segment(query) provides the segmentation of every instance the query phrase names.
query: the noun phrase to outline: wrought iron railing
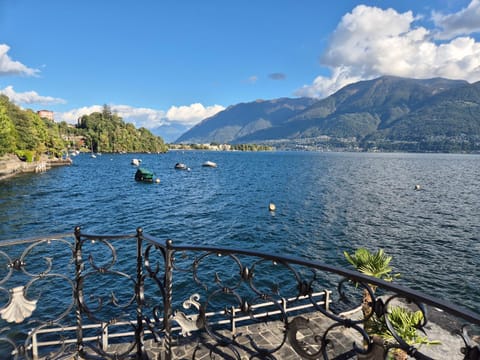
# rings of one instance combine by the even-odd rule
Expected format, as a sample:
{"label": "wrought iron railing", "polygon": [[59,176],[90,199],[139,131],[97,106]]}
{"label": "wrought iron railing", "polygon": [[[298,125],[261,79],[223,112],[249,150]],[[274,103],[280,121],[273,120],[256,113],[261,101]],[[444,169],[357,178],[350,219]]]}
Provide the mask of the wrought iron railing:
{"label": "wrought iron railing", "polygon": [[[135,234],[114,236],[85,234],[77,227],[74,233],[0,242],[0,359],[55,359],[74,358],[97,359],[158,358],[166,359],[185,358],[266,358],[345,359],[366,356],[375,352],[377,339],[365,325],[366,318],[385,324],[390,340],[382,344],[381,355],[401,349],[416,359],[446,358],[445,351],[458,358],[480,359],[480,347],[474,340],[480,326],[480,315],[441,299],[392,283],[369,277],[358,272],[303,259],[245,250],[174,244],[170,239],[164,242],[145,234],[140,227]],[[391,309],[399,306],[420,311],[422,321],[416,325],[431,340],[436,340],[438,324],[427,322],[431,317],[448,329],[442,331],[441,345],[417,345],[412,337],[404,335],[390,317]]]}

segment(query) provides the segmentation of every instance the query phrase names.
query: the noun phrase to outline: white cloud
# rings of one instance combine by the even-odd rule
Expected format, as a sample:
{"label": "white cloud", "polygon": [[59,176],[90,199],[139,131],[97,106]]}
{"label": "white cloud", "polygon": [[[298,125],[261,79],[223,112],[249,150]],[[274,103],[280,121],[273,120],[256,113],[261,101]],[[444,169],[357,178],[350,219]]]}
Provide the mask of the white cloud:
{"label": "white cloud", "polygon": [[431,32],[423,27],[414,27],[414,22],[420,17],[414,17],[412,12],[399,13],[393,9],[384,10],[379,8],[359,5],[343,17],[332,36],[329,45],[321,59],[322,64],[330,69],[331,75],[328,77],[318,76],[313,83],[297,90],[296,95],[320,97],[327,96],[347,84],[384,75],[392,75],[404,77],[417,78],[445,77],[455,79],[462,79],[472,82],[480,80],[480,43],[469,37],[456,38],[448,42],[436,43]]}
{"label": "white cloud", "polygon": [[205,107],[199,103],[195,103],[188,106],[178,106],[180,107],[173,106],[167,111],[166,116],[170,122],[174,122],[181,123],[187,126],[192,126],[204,119],[212,116],[221,111],[225,109],[222,105],[216,105]]}
{"label": "white cloud", "polygon": [[80,108],[71,110],[66,112],[56,112],[54,113],[54,117],[57,122],[64,121],[71,124],[76,124],[78,119],[82,116],[90,114],[94,112],[101,112],[103,108],[103,106],[97,105],[92,105],[94,106],[84,107]]}
{"label": "white cloud", "polygon": [[133,123],[137,128],[142,127],[149,129],[157,127],[162,125],[166,123],[165,112],[162,110],[158,110],[147,108],[136,108],[131,106],[125,105],[112,105],[110,109],[121,117],[122,117],[125,122]]}
{"label": "white cloud", "polygon": [[39,70],[30,68],[17,61],[12,60],[7,53],[10,49],[9,45],[4,44],[0,44],[0,76],[5,75],[17,75],[36,76],[39,72]]}
{"label": "white cloud", "polygon": [[331,94],[343,87],[349,84],[362,80],[362,77],[358,76],[350,75],[350,68],[341,66],[339,67],[333,68],[333,73],[331,77],[318,76],[314,81],[312,85],[306,85],[300,89],[296,90],[296,95],[300,96],[309,97],[320,97]]}
{"label": "white cloud", "polygon": [[15,91],[12,86],[8,86],[5,88],[0,90],[0,94],[8,96],[10,100],[14,103],[19,105],[24,104],[39,104],[43,105],[60,104],[66,103],[66,101],[60,98],[56,98],[48,96],[42,96],[38,94],[38,93],[34,91],[30,91],[21,93]]}
{"label": "white cloud", "polygon": [[454,14],[447,14],[445,15],[438,12],[432,12],[432,18],[436,25],[442,29],[436,36],[440,39],[450,39],[459,35],[467,35],[476,32],[480,32],[480,0],[472,0],[466,9],[465,8]]}
{"label": "white cloud", "polygon": [[[127,105],[109,105],[111,110],[123,119],[125,122],[132,123],[137,127],[144,127],[148,129],[156,128],[162,125],[166,125],[174,123],[178,123],[190,127],[204,119],[211,116],[224,109],[223,106],[217,105],[206,107],[198,103],[187,106],[181,106],[179,107],[173,106],[167,111],[145,108],[137,108]],[[78,118],[83,115],[87,115],[93,112],[101,112],[104,107],[100,105],[80,108],[61,113],[56,111],[55,116],[58,121],[65,121],[69,123],[76,123]]]}

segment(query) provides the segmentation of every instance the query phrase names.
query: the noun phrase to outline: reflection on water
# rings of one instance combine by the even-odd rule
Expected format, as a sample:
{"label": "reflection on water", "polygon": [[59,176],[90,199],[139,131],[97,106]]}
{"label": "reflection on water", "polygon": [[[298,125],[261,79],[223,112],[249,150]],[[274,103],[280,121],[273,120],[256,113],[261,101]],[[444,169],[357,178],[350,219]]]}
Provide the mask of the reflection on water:
{"label": "reflection on water", "polygon": [[[93,159],[86,155],[75,157],[73,166],[53,169],[46,173],[23,175],[0,183],[0,240],[70,231],[78,224],[88,233],[132,233],[140,225],[146,232],[164,240],[169,238],[178,243],[207,244],[301,256],[331,264],[347,266],[342,253],[363,246],[373,249],[381,247],[394,256],[393,267],[403,275],[399,281],[408,286],[461,303],[480,311],[480,270],[479,241],[480,195],[478,183],[480,176],[480,155],[404,154],[294,153],[186,152],[175,151],[160,155],[104,155]],[[133,179],[135,168],[130,163],[133,157],[142,158],[142,166],[154,171],[161,184],[136,183]],[[173,167],[176,162],[186,163],[192,171],[176,171]],[[217,162],[218,168],[200,167],[207,160]],[[276,212],[267,211],[270,201],[276,205]],[[420,184],[420,190],[414,191],[415,184]]]}

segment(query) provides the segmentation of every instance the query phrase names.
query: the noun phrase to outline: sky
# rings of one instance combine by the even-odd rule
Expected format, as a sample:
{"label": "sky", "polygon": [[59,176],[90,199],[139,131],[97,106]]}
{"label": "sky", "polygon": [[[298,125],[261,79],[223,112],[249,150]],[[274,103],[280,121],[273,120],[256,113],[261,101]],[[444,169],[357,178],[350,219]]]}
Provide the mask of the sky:
{"label": "sky", "polygon": [[171,143],[192,126],[226,108],[239,103],[288,97],[292,98],[304,96],[323,98],[351,83],[387,75],[415,78],[440,77],[465,80],[471,83],[480,81],[480,0],[386,0],[368,1],[338,0],[334,2],[317,0],[144,0],[140,1],[122,0],[0,0],[0,93],[8,96],[11,101],[25,109],[53,111],[55,120],[74,124],[81,115],[99,111],[106,104],[125,121],[145,127]]}

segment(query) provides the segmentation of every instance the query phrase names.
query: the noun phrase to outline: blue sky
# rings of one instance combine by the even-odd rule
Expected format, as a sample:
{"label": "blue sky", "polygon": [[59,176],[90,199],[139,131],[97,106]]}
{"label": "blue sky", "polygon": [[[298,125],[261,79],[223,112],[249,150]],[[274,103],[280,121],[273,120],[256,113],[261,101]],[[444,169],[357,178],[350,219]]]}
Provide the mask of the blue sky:
{"label": "blue sky", "polygon": [[74,123],[79,116],[99,110],[106,103],[127,122],[150,129],[170,141],[200,121],[231,105],[262,99],[305,96],[322,98],[350,83],[385,75],[392,75],[416,78],[444,77],[472,82],[480,81],[480,0],[383,1],[257,0],[232,1],[166,0],[162,1],[90,0],[75,1],[61,0],[0,0],[0,91],[21,107],[34,110],[47,109],[54,111],[55,120]]}

